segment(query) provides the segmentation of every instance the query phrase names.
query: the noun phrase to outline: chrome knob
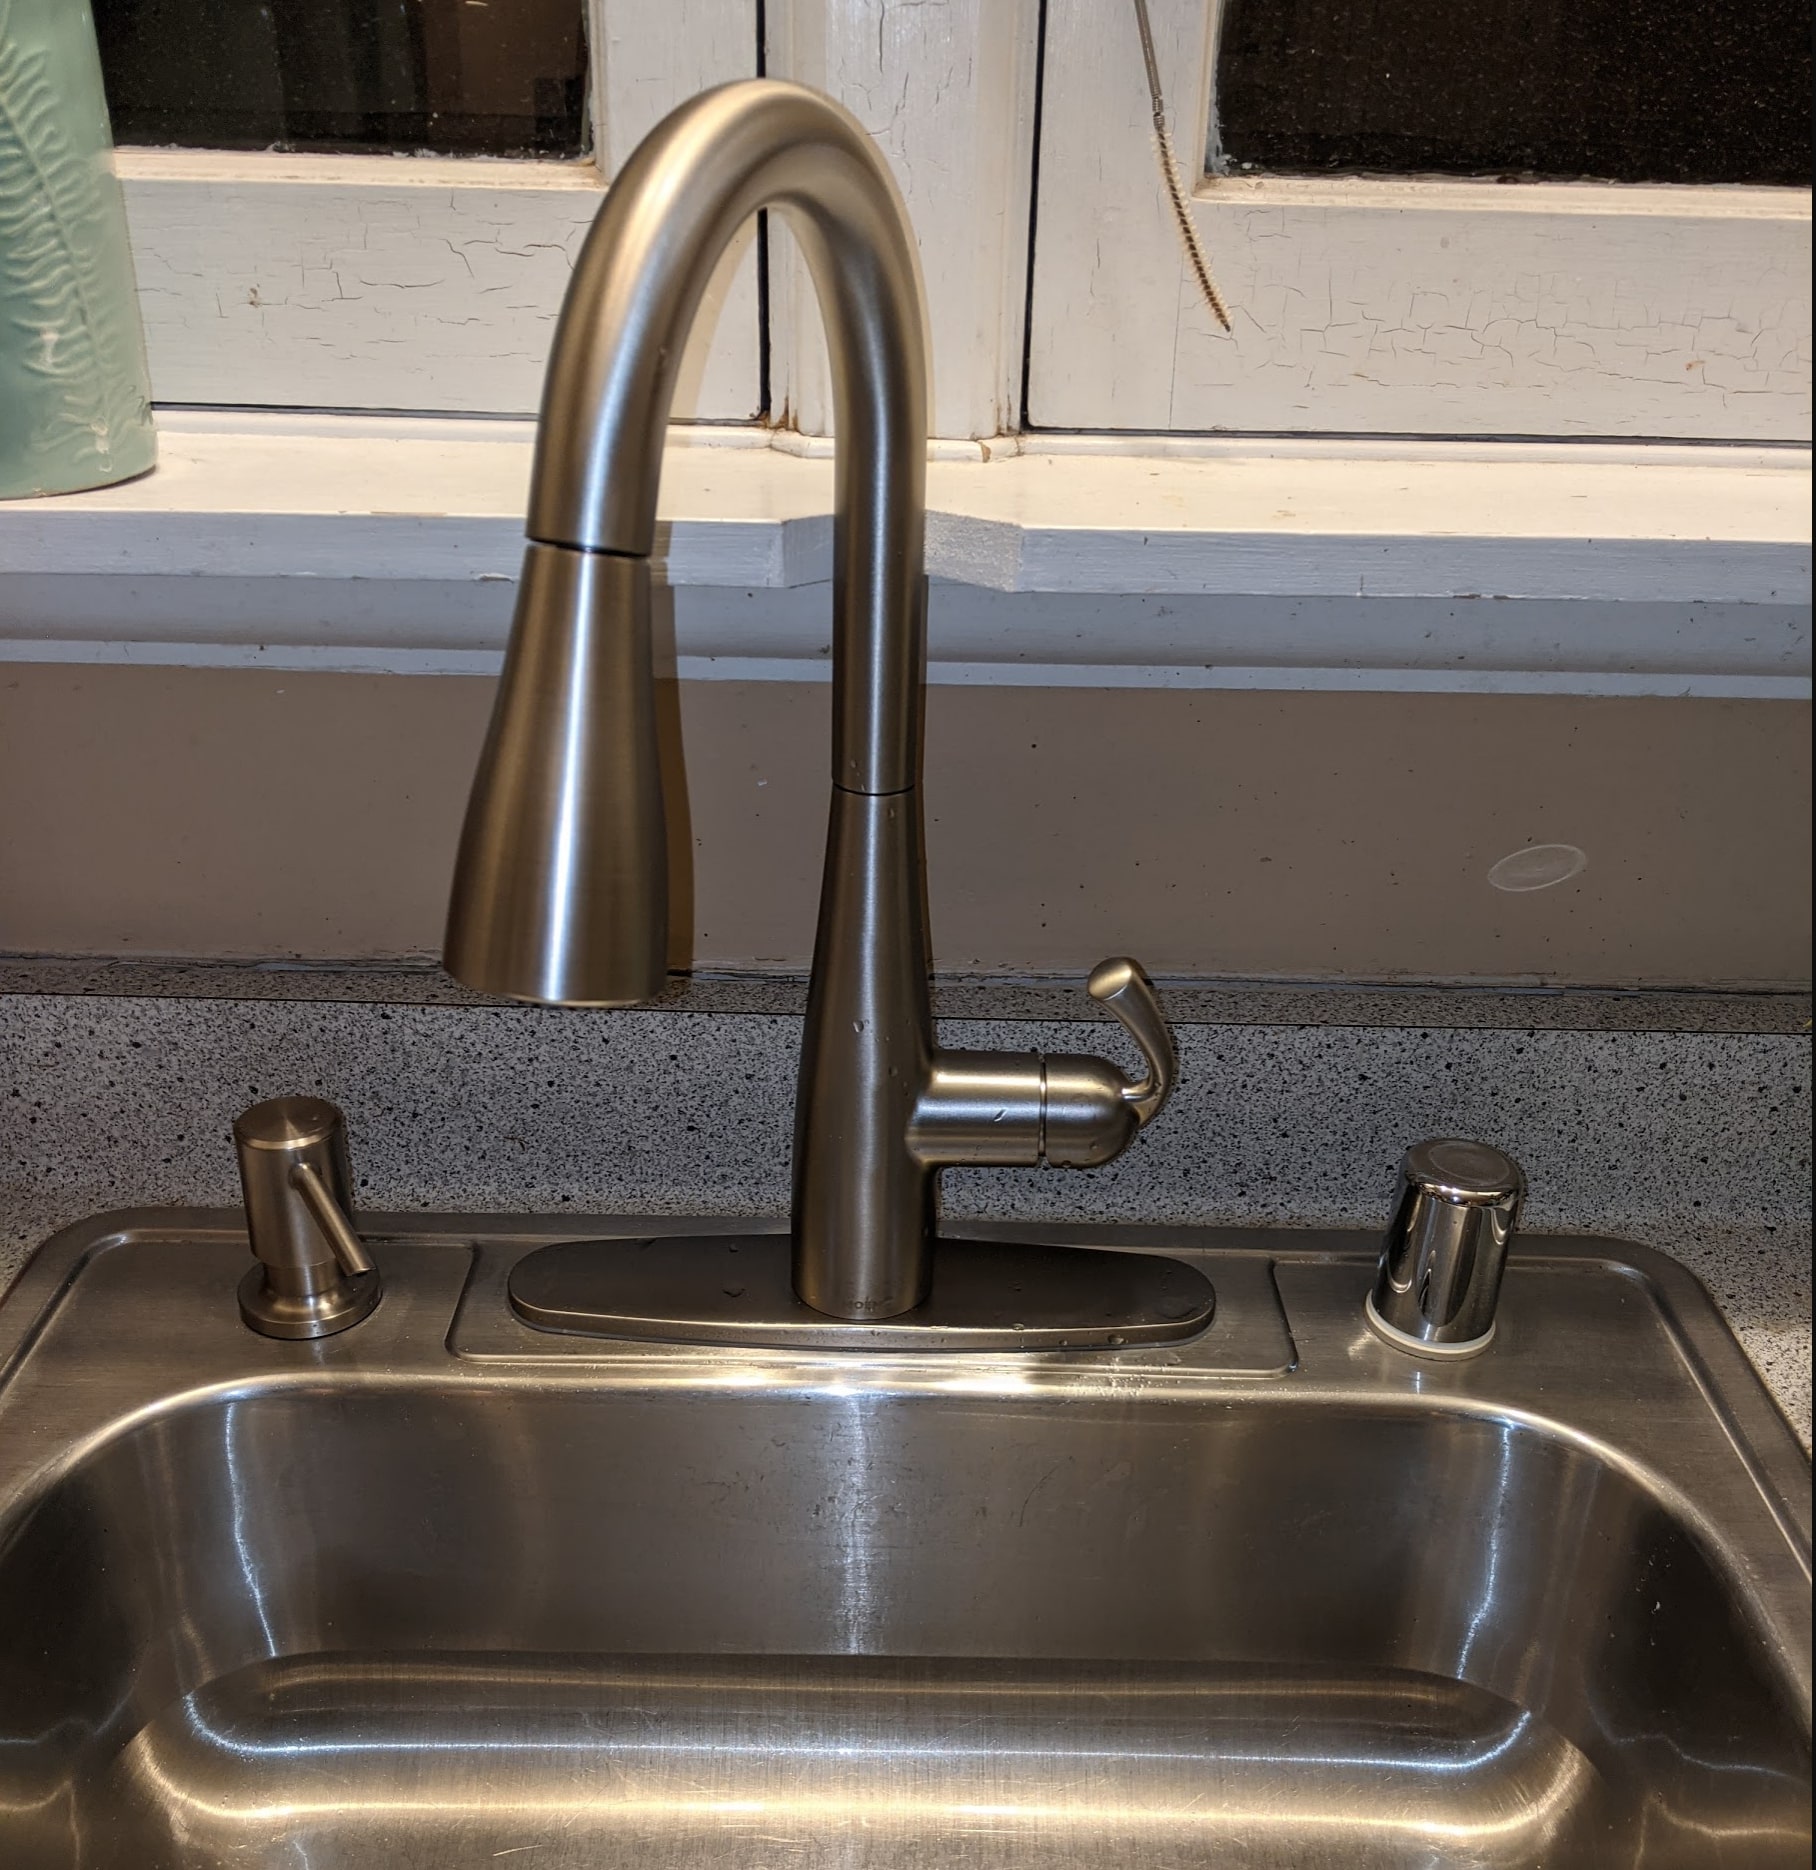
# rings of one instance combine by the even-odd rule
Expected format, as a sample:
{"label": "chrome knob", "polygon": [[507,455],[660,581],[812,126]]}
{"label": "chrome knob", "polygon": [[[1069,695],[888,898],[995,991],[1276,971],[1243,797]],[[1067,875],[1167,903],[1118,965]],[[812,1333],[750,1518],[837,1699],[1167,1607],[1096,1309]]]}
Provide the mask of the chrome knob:
{"label": "chrome knob", "polygon": [[1484,1143],[1458,1139],[1429,1139],[1407,1150],[1400,1169],[1395,1209],[1384,1240],[1376,1281],[1366,1306],[1367,1320],[1379,1336],[1399,1350],[1428,1357],[1468,1357],[1486,1348],[1494,1332],[1496,1307],[1509,1243],[1517,1225],[1525,1192],[1524,1174],[1512,1157]]}
{"label": "chrome knob", "polygon": [[251,1249],[257,1261],[238,1287],[243,1322],[264,1335],[287,1339],[317,1338],[344,1330],[369,1315],[381,1295],[381,1279],[351,1220],[351,1176],[343,1114],[332,1103],[309,1096],[270,1099],[246,1110],[233,1125]]}

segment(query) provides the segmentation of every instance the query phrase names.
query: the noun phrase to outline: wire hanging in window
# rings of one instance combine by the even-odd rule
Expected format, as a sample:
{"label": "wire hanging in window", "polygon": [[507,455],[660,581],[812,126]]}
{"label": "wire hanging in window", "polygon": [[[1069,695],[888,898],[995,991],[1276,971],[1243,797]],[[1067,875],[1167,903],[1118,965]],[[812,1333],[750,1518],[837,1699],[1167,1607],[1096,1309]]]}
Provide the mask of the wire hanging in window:
{"label": "wire hanging in window", "polygon": [[1233,330],[1228,310],[1211,272],[1210,263],[1194,226],[1168,124],[1146,0],[1133,0],[1145,64],[1159,164],[1183,247],[1208,307],[1226,333]]}

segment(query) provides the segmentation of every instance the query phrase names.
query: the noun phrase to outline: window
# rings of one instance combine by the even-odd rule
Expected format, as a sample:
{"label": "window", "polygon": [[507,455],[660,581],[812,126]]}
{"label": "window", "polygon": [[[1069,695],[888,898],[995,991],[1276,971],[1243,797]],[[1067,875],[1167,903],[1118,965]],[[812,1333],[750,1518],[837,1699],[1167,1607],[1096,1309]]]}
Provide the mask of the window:
{"label": "window", "polygon": [[581,0],[272,0],[251,7],[238,0],[94,0],[93,12],[117,141],[225,149],[370,150],[513,156],[576,156],[584,149],[586,51]]}
{"label": "window", "polygon": [[[1808,180],[1808,12],[1773,0],[1603,0],[1596,8],[1547,0],[1368,0],[1148,0],[1176,146],[1209,153],[1188,205],[1232,311],[1234,334],[1223,334],[1201,301],[1157,181],[1143,60],[1129,4],[1048,0],[1026,408],[1037,428],[1783,441],[1809,437],[1810,194],[1783,184],[1792,170]],[[1716,136],[1673,134],[1671,111],[1701,112]],[[1525,179],[1595,174],[1600,169],[1653,180]]]}
{"label": "window", "polygon": [[1810,184],[1810,8],[1807,0],[1410,0],[1224,0],[1217,23],[1207,174],[1383,173],[1691,184]]}
{"label": "window", "polygon": [[[1809,436],[1809,257],[1807,0],[1147,0],[1176,147],[1192,154],[1188,206],[1233,310],[1227,336],[1202,304],[1158,177],[1133,0],[322,0],[99,0],[157,397],[164,403],[531,414],[571,262],[613,169],[659,116],[699,89],[763,69],[826,89],[853,109],[890,158],[919,235],[934,345],[935,435],[984,439],[1022,427],[1069,431],[1786,441]],[[765,298],[747,229],[695,337],[677,414],[826,434],[830,413],[817,311],[786,234],[773,220]]]}
{"label": "window", "polygon": [[[991,437],[1018,424],[1039,0],[762,0],[584,0],[590,153],[559,160],[473,158],[474,136],[495,152],[522,136],[449,83],[480,61],[435,54],[427,23],[454,0],[279,0],[243,9],[226,0],[100,0],[118,14],[108,33],[169,7],[199,19],[288,9],[334,23],[326,37],[365,52],[340,56],[334,90],[309,95],[339,121],[302,120],[276,29],[253,33],[233,84],[195,81],[212,60],[115,51],[112,93],[157,399],[182,404],[533,414],[559,300],[605,181],[649,126],[695,91],[764,69],[831,91],[853,109],[890,155],[920,235],[935,348],[935,433]],[[817,311],[785,230],[772,218],[768,331],[761,329],[754,229],[742,235],[695,333],[676,408],[684,419],[748,423],[770,413],[783,429],[826,435],[831,415]],[[553,0],[460,0],[460,7],[545,22],[544,77],[556,72]],[[218,145],[245,140],[249,72],[265,90],[258,135],[282,147],[229,152]],[[409,13],[423,27],[414,40],[371,26]],[[352,152],[369,148],[441,151],[403,157]]]}
{"label": "window", "polygon": [[[533,414],[546,356],[571,264],[614,167],[665,112],[701,88],[758,71],[758,0],[584,0],[449,0],[100,0],[97,7],[156,396],[164,404]],[[683,375],[679,416],[749,423],[763,412],[754,236],[746,234],[718,277]],[[510,31],[488,35],[470,17],[498,11]],[[527,149],[538,155],[503,159],[473,152]]]}

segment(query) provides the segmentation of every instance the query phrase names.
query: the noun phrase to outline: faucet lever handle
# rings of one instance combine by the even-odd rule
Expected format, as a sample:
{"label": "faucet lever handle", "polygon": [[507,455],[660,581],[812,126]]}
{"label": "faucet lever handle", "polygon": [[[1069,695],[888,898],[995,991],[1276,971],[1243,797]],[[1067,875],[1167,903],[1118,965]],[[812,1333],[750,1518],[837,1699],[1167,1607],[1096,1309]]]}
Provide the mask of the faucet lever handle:
{"label": "faucet lever handle", "polygon": [[1102,960],[1088,977],[1087,992],[1112,1012],[1141,1049],[1148,1071],[1142,1081],[1127,1085],[1121,1095],[1143,1127],[1159,1114],[1170,1096],[1177,1076],[1177,1053],[1159,998],[1148,975],[1138,962],[1125,956]]}

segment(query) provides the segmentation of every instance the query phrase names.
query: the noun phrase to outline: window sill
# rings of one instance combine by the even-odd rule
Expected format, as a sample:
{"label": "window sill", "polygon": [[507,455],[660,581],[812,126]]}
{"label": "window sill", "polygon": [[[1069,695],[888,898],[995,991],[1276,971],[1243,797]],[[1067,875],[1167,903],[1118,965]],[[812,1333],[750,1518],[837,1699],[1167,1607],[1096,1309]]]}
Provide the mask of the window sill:
{"label": "window sill", "polygon": [[[1009,452],[939,448],[929,465],[928,571],[934,582],[933,680],[1809,696],[1810,454],[1802,450],[1466,443],[1162,442],[1054,436]],[[0,505],[0,660],[180,662],[477,674],[497,667],[520,555],[532,433],[529,423],[163,411],[161,467],[140,481],[83,495]],[[683,675],[783,679],[822,675],[831,559],[831,476],[825,448],[751,430],[676,431],[663,468],[661,550],[675,598],[676,646]]]}

